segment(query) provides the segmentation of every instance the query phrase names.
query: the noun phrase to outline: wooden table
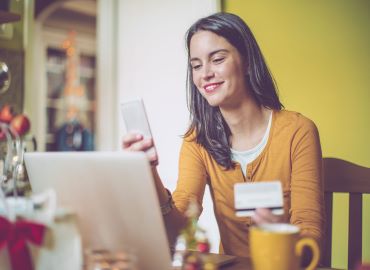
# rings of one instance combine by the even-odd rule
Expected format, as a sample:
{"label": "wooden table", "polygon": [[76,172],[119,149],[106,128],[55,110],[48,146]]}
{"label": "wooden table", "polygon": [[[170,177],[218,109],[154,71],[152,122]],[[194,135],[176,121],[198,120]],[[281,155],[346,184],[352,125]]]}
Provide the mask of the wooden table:
{"label": "wooden table", "polygon": [[[246,258],[238,257],[235,261],[229,264],[219,268],[221,270],[252,270],[250,259]],[[317,268],[317,270],[334,270],[334,268]]]}

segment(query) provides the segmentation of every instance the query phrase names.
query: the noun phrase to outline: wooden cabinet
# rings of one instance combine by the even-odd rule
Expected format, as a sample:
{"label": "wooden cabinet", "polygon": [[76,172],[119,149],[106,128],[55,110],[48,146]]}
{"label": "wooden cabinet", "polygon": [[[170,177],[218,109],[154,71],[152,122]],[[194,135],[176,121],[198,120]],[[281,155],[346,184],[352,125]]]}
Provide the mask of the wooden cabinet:
{"label": "wooden cabinet", "polygon": [[[95,149],[96,115],[96,85],[95,81],[96,73],[95,69],[96,49],[96,14],[89,15],[80,11],[85,9],[87,1],[74,1],[51,1],[36,18],[33,36],[33,52],[30,56],[30,70],[32,70],[32,76],[29,81],[31,86],[26,96],[26,108],[32,115],[33,130],[37,139],[40,151],[79,151]],[[97,2],[91,1],[93,10]]]}
{"label": "wooden cabinet", "polygon": [[[47,125],[46,148],[47,151],[56,151],[64,149],[63,146],[75,149],[86,150],[93,150],[93,141],[83,142],[82,138],[83,134],[92,136],[94,134],[95,126],[95,56],[87,54],[80,50],[77,50],[76,61],[76,66],[72,68],[79,71],[76,73],[78,84],[74,86],[75,92],[69,93],[67,82],[68,78],[72,74],[68,74],[68,58],[65,51],[60,48],[47,47],[47,54],[46,63],[47,83],[46,106]],[[72,129],[77,127],[82,128],[81,133],[75,129],[75,134],[71,135],[71,139],[63,138],[66,141],[61,141],[61,136],[63,136],[64,129]],[[89,143],[84,145],[82,143]]]}

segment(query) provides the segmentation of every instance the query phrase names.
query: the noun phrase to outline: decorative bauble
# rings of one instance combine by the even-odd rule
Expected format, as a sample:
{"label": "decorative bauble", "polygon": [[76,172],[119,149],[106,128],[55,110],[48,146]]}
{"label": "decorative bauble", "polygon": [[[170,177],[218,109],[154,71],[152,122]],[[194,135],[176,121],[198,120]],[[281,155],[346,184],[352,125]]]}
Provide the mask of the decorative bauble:
{"label": "decorative bauble", "polygon": [[21,136],[28,132],[30,128],[30,122],[27,116],[23,114],[18,114],[20,115],[15,116],[10,123],[11,128],[15,131],[16,131],[19,136]]}

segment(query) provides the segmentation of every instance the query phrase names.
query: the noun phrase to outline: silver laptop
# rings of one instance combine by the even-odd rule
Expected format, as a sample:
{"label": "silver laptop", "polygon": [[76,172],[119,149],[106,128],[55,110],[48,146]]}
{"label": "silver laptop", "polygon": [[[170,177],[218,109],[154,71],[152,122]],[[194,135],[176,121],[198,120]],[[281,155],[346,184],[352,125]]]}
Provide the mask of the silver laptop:
{"label": "silver laptop", "polygon": [[[150,167],[150,166],[144,153],[123,152],[34,152],[25,154],[25,162],[33,192],[38,193],[50,188],[56,190],[58,205],[70,209],[77,213],[84,248],[120,250],[129,247],[135,249],[138,259],[138,268],[143,270],[150,269],[172,269],[170,251]],[[209,254],[213,262],[219,266],[232,263],[236,257],[227,255]]]}
{"label": "silver laptop", "polygon": [[171,269],[171,257],[151,171],[146,157],[144,153],[121,152],[37,152],[25,154],[25,162],[33,192],[40,192],[52,187],[56,192],[58,204],[73,210],[78,214],[79,224],[84,248],[108,249],[117,250],[129,247],[136,251],[139,269]]}

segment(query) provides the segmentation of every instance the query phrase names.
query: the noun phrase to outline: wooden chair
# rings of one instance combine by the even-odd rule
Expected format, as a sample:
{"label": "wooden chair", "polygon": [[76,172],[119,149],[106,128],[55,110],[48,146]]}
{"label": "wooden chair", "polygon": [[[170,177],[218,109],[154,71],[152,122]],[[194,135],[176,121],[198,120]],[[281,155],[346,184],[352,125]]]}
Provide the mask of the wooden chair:
{"label": "wooden chair", "polygon": [[363,167],[344,160],[333,158],[324,158],[323,162],[324,168],[324,186],[325,196],[326,218],[326,246],[323,252],[322,262],[325,267],[331,267],[332,236],[332,226],[333,192],[345,193],[349,193],[349,221],[348,244],[348,269],[354,269],[357,263],[361,262],[362,256],[362,194],[370,194],[370,168]]}

